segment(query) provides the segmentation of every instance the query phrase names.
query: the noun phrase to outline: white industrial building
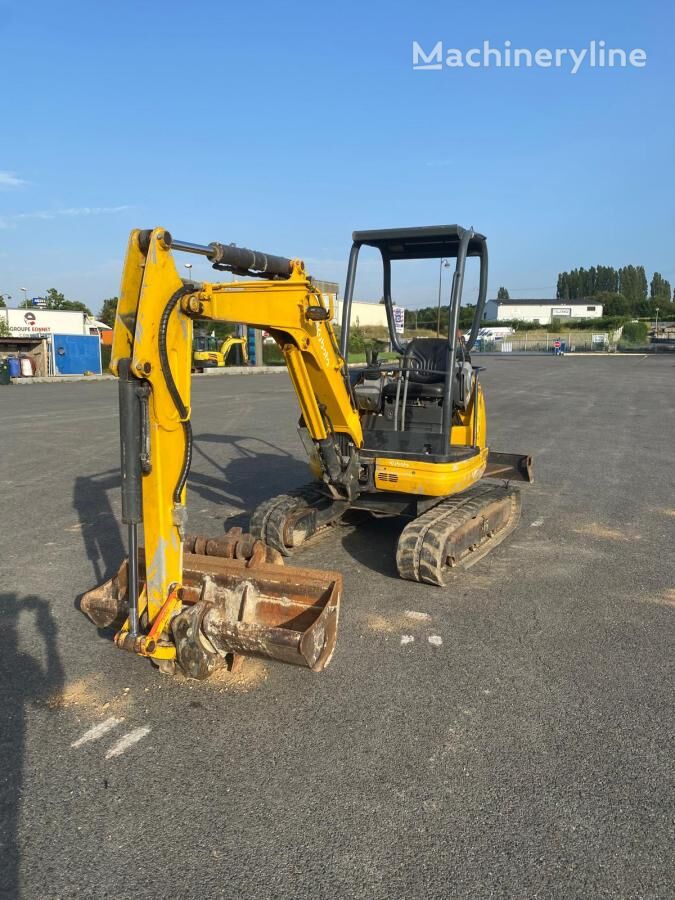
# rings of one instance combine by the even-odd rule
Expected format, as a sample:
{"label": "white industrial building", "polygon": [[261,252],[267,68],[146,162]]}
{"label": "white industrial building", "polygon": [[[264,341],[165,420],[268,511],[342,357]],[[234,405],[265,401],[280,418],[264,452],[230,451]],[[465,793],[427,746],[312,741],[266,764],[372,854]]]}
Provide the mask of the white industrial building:
{"label": "white industrial building", "polygon": [[98,374],[102,372],[101,349],[101,336],[104,331],[111,332],[109,326],[80,311],[49,310],[37,307],[16,309],[0,308],[0,321],[6,325],[7,336],[1,339],[0,357],[19,360],[23,357],[31,360],[32,375],[69,375],[87,372]]}
{"label": "white industrial building", "polygon": [[590,298],[569,300],[529,299],[490,300],[486,302],[483,318],[489,321],[508,321],[515,320],[549,325],[554,318],[567,319],[587,319],[600,318],[603,314],[603,306]]}
{"label": "white industrial building", "polygon": [[19,309],[5,308],[0,310],[0,319],[5,321],[10,335],[16,337],[47,337],[55,333],[77,335],[99,335],[102,331],[111,329],[105,323],[101,322],[81,311],[59,310],[50,310],[39,308],[23,308]]}
{"label": "white industrial building", "polygon": [[[387,327],[386,306],[378,302],[358,301],[353,299],[351,307],[350,325],[357,327],[367,327],[376,326]],[[343,300],[337,300],[334,305],[335,312],[333,321],[337,324],[342,324],[343,304]]]}

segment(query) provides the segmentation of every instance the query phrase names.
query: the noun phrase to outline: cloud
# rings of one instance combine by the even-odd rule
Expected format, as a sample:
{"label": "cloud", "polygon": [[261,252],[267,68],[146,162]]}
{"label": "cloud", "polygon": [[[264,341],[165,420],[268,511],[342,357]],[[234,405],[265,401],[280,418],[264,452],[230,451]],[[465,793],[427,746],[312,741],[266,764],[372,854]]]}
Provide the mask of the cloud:
{"label": "cloud", "polygon": [[52,219],[63,216],[72,217],[96,215],[116,213],[128,210],[131,206],[125,205],[113,207],[79,207],[21,213],[11,217],[16,220],[31,219]]}
{"label": "cloud", "polygon": [[76,207],[48,210],[43,210],[21,213],[0,218],[0,229],[5,229],[13,227],[18,222],[26,220],[51,220],[61,217],[81,217],[113,214],[125,211],[133,208],[127,204],[113,207]]}
{"label": "cloud", "polygon": [[15,173],[7,171],[0,171],[0,190],[9,189],[25,185],[27,182],[17,176]]}

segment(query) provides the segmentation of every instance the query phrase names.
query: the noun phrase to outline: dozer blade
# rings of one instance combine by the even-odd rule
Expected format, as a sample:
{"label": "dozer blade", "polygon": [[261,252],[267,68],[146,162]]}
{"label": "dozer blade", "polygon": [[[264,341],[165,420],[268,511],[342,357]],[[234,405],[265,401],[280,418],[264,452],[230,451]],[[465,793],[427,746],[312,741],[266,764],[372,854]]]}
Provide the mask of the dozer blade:
{"label": "dozer blade", "polygon": [[[175,645],[176,663],[188,677],[203,679],[228,663],[232,666],[240,655],[258,655],[309,668],[316,672],[323,670],[331,659],[336,642],[342,579],[338,573],[283,566],[281,555],[245,534],[236,542],[231,534],[217,540],[190,538],[191,546],[214,553],[219,551],[227,555],[184,554],[181,607],[171,620],[161,638],[164,647],[169,643]],[[125,559],[116,576],[83,595],[79,608],[99,627],[122,626],[128,613],[128,563]],[[153,656],[152,648],[142,640],[133,648],[147,656]],[[144,553],[139,554],[140,580],[145,578]],[[118,646],[129,645],[117,636]]]}
{"label": "dozer blade", "polygon": [[490,449],[488,462],[482,478],[501,478],[529,483],[534,482],[534,474],[532,457],[528,455],[497,452]]}

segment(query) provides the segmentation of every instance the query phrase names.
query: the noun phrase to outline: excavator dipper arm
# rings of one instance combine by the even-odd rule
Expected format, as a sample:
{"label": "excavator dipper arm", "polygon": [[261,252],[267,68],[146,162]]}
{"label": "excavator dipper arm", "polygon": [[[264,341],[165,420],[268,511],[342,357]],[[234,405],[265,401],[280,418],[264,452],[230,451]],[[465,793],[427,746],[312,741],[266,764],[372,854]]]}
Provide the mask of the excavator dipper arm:
{"label": "excavator dipper arm", "polygon": [[[319,669],[328,662],[334,644],[341,579],[339,575],[290,568],[282,578],[277,559],[265,560],[262,545],[251,551],[256,572],[239,560],[228,581],[221,567],[236,565],[186,553],[186,487],[192,454],[190,387],[193,318],[242,323],[270,331],[282,350],[298,399],[305,428],[315,448],[314,466],[335,491],[348,497],[362,432],[330,321],[331,315],[301,262],[214,243],[206,247],[176,241],[179,249],[208,254],[215,267],[257,276],[256,280],[198,284],[182,280],[173,260],[171,235],[163,229],[131,232],[115,322],[111,367],[120,380],[123,520],[129,528],[129,562],[113,581],[85,595],[81,606],[93,619],[105,607],[96,624],[112,618],[110,608],[129,612],[115,639],[119,646],[158,660],[179,661],[185,670],[209,674],[211,664],[203,659],[205,643],[214,653],[259,652]],[[218,620],[205,639],[200,641],[195,632]],[[138,526],[143,523],[144,552],[138,550]],[[289,623],[303,621],[299,632]],[[206,613],[215,604],[219,613]]]}

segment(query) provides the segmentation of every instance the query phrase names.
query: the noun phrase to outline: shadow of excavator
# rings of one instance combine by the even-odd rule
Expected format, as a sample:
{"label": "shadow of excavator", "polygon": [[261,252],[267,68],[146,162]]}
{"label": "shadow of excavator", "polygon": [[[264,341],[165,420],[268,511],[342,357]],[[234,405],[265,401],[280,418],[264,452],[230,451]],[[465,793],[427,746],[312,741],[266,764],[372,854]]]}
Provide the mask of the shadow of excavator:
{"label": "shadow of excavator", "polygon": [[[30,706],[42,703],[60,694],[64,684],[64,672],[57,646],[57,627],[50,611],[48,602],[35,596],[21,597],[14,593],[0,593],[0,608],[2,612],[2,627],[0,631],[0,683],[2,687],[2,701],[0,711],[0,897],[17,898],[22,895],[20,880],[21,844],[18,836],[26,743],[26,712]],[[34,618],[34,630],[41,640],[44,648],[42,663],[20,647],[20,626],[22,617]]]}
{"label": "shadow of excavator", "polygon": [[[194,455],[208,464],[215,474],[206,474],[192,469],[188,481],[188,492],[193,492],[209,503],[239,507],[241,514],[228,518],[228,527],[235,525],[247,526],[250,514],[258,504],[275,495],[308,482],[311,478],[306,461],[300,460],[272,443],[262,439],[231,435],[210,434],[206,433],[194,436]],[[227,447],[228,459],[222,462],[209,445]]]}
{"label": "shadow of excavator", "polygon": [[119,490],[121,482],[120,470],[114,469],[90,476],[77,476],[74,481],[73,494],[73,506],[78,514],[80,530],[86,553],[94,569],[95,585],[115,575],[126,554],[120,523],[111,504],[111,492]]}

